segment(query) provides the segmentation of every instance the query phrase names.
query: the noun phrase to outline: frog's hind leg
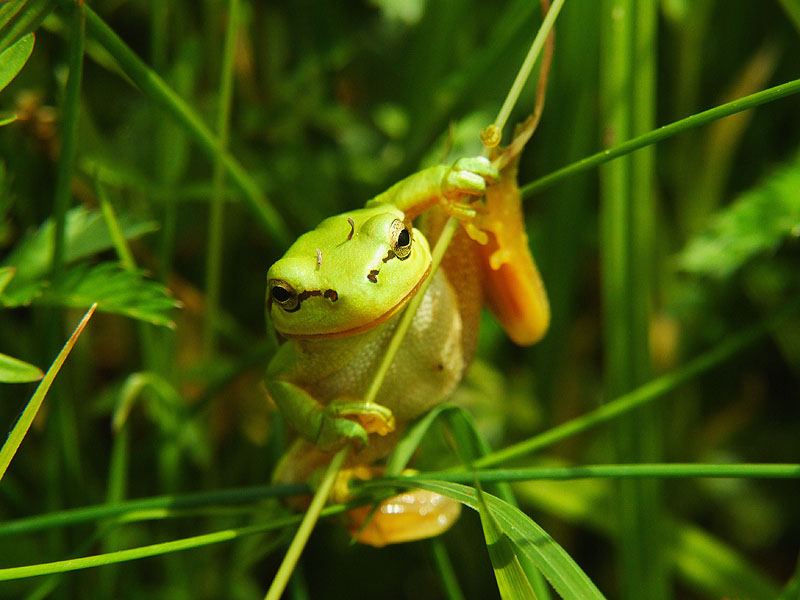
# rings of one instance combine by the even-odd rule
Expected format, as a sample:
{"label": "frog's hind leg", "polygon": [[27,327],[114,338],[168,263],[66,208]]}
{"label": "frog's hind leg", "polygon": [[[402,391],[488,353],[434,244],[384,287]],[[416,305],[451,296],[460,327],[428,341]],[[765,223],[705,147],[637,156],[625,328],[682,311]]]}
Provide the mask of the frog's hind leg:
{"label": "frog's hind leg", "polygon": [[486,188],[486,212],[477,216],[474,223],[477,228],[489,234],[488,244],[476,245],[483,276],[484,301],[496,317],[511,339],[519,345],[530,345],[541,339],[549,326],[550,314],[549,304],[544,286],[529,247],[517,178],[517,157],[503,169],[501,182]]}

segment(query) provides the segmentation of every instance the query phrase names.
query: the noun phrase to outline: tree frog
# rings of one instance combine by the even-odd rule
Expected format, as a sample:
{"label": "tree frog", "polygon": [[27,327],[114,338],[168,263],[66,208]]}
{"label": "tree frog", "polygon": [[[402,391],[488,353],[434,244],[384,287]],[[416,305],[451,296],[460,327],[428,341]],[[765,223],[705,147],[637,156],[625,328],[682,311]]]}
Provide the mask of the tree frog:
{"label": "tree frog", "polygon": [[[277,482],[305,481],[344,444],[352,442],[345,469],[371,472],[371,466],[390,452],[407,423],[444,400],[462,378],[475,350],[481,306],[486,302],[515,343],[530,344],[542,337],[549,323],[549,304],[525,236],[514,162],[501,175],[487,158],[474,157],[422,170],[406,178],[366,203],[366,207],[328,218],[311,231],[301,236],[268,271],[266,313],[283,341],[267,368],[266,389],[289,423],[300,435],[276,469]],[[458,509],[449,502],[423,491],[388,502],[361,533],[359,541],[379,545],[438,534],[455,521]],[[461,219],[465,227],[458,230],[433,278],[374,403],[367,404],[362,400],[404,308],[431,273],[431,250],[449,214]],[[474,201],[486,195],[486,206]]]}

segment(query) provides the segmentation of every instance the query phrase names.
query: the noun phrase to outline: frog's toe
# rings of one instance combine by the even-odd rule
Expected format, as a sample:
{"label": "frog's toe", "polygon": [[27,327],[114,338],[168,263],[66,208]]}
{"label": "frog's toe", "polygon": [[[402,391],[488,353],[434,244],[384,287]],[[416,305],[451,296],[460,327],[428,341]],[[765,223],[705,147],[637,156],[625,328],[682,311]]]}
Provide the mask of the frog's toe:
{"label": "frog's toe", "polygon": [[499,173],[489,160],[483,157],[468,157],[460,159],[448,170],[442,185],[442,194],[449,199],[455,199],[464,195],[479,196],[485,193],[487,184],[493,183],[499,179]]}
{"label": "frog's toe", "polygon": [[376,433],[383,436],[395,430],[396,425],[394,417],[390,409],[375,403],[368,403],[361,401],[356,400],[352,401],[338,401],[329,405],[329,410],[338,417],[343,417],[351,420],[359,424],[368,433]]}
{"label": "frog's toe", "polygon": [[479,176],[489,184],[494,183],[500,180],[500,174],[498,170],[487,157],[480,156],[474,157],[463,157],[457,160],[453,165],[454,169],[461,171],[468,171]]}

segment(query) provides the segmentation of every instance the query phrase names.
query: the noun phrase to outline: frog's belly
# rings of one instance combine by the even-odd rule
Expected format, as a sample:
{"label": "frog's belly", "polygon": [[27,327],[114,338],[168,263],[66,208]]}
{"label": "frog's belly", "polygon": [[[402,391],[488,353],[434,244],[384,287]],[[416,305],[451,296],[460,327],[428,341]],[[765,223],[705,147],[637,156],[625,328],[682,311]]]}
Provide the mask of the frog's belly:
{"label": "frog's belly", "polygon": [[[435,276],[416,314],[376,399],[381,404],[389,408],[400,423],[413,419],[444,400],[461,379],[470,357],[465,356],[462,341],[465,327],[477,327],[476,323],[463,323],[455,292],[440,270]],[[363,398],[401,316],[399,314],[376,331],[365,333],[363,344],[350,361],[340,369],[308,386],[312,395],[324,403],[345,395]]]}

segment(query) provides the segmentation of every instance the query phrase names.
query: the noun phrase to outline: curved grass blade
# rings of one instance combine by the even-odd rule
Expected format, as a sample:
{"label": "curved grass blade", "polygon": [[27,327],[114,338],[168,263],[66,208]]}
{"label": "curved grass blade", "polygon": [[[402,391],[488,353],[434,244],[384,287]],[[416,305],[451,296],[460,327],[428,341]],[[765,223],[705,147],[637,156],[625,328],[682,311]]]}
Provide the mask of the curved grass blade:
{"label": "curved grass blade", "polygon": [[66,359],[92,315],[97,305],[93,304],[89,309],[63,347],[50,367],[19,418],[0,451],[0,480],[1,480],[40,408],[49,389]]}
{"label": "curved grass blade", "polygon": [[[564,598],[579,598],[583,600],[601,600],[605,598],[588,577],[556,541],[523,512],[498,498],[484,492],[485,503],[503,534],[513,549],[515,556],[523,555],[536,565],[557,592]],[[448,496],[476,510],[479,510],[479,501],[475,490],[466,486],[417,478],[412,485]]]}
{"label": "curved grass blade", "polygon": [[0,382],[5,383],[21,383],[37,381],[41,379],[44,375],[40,368],[16,358],[0,353]]}
{"label": "curved grass blade", "polygon": [[35,35],[30,32],[0,54],[0,92],[15,78],[22,69],[28,60],[33,50],[35,39]]}
{"label": "curved grass blade", "polygon": [[478,510],[488,551],[502,600],[520,599],[525,600],[538,598],[519,560],[514,544],[501,528],[488,506],[482,490],[478,484],[476,488],[478,504]]}

